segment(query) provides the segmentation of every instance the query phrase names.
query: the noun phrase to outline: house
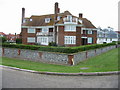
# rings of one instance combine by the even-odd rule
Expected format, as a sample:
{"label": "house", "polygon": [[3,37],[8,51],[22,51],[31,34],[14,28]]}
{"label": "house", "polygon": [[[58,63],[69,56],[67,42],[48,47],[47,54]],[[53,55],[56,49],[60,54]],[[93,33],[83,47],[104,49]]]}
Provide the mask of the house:
{"label": "house", "polygon": [[20,36],[20,35],[15,33],[15,34],[8,33],[10,34],[6,34],[7,42],[16,42],[16,39],[21,37]]}
{"label": "house", "polygon": [[97,30],[96,28],[88,19],[84,18],[82,13],[80,13],[78,17],[73,15],[68,11],[64,11],[62,14],[60,11],[60,9],[57,2],[56,1],[54,8],[54,14],[42,15],[39,16],[33,15],[31,17],[27,18],[25,16],[25,8],[22,8],[22,18],[21,31],[22,43],[25,44],[33,45],[36,44],[43,45],[47,45],[51,42],[55,42],[58,46],[73,46],[88,45],[97,43]]}
{"label": "house", "polygon": [[109,27],[104,29],[98,28],[97,35],[97,44],[110,43],[112,43],[114,41],[118,41],[118,33],[113,30],[113,28]]}
{"label": "house", "polygon": [[0,33],[0,37],[5,37],[7,35],[5,33],[1,32]]}
{"label": "house", "polygon": [[120,41],[120,31],[115,31],[118,35],[118,41]]}

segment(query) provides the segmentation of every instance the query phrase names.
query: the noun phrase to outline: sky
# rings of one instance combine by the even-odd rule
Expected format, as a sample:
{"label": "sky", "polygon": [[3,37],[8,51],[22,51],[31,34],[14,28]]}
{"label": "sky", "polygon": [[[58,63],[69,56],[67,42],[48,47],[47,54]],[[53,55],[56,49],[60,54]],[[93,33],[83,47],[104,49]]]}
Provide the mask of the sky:
{"label": "sky", "polygon": [[15,33],[19,34],[21,31],[21,27],[22,7],[26,8],[25,9],[25,17],[29,17],[32,15],[38,15],[53,14],[54,12],[54,3],[57,2],[59,3],[60,12],[63,12],[67,10],[71,12],[73,15],[78,16],[79,13],[83,13],[83,17],[86,18],[92,22],[96,27],[107,28],[108,26],[112,27],[116,32],[118,29],[118,3],[120,0],[0,0],[0,32],[3,32],[7,34],[10,33],[14,34]]}

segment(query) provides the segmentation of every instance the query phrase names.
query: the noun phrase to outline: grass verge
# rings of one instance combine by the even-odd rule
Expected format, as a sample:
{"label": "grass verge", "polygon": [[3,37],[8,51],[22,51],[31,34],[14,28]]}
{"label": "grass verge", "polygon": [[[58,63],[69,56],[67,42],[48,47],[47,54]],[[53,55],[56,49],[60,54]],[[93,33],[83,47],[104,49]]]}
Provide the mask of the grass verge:
{"label": "grass verge", "polygon": [[[118,48],[114,49],[102,54],[89,59],[81,62],[77,65],[73,66],[67,66],[59,65],[49,64],[38,62],[40,63],[36,62],[28,61],[23,60],[15,59],[4,57],[2,57],[2,65],[11,66],[20,68],[24,69],[28,69],[37,71],[48,72],[55,72],[68,73],[72,73],[87,72],[101,72],[114,71],[118,71],[118,49],[116,49]],[[79,69],[81,68],[89,68],[87,69]]]}

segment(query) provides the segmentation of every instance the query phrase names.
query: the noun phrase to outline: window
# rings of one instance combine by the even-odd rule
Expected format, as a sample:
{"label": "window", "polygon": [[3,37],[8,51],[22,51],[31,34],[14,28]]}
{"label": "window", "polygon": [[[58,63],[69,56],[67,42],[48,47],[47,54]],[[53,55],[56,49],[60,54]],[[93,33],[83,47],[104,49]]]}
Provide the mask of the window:
{"label": "window", "polygon": [[35,43],[35,37],[28,37],[27,40],[28,43]]}
{"label": "window", "polygon": [[42,28],[42,32],[48,32],[48,28]]}
{"label": "window", "polygon": [[59,16],[58,15],[57,20],[60,20],[61,18],[61,16]]}
{"label": "window", "polygon": [[28,33],[35,33],[35,28],[28,28]]}
{"label": "window", "polygon": [[37,43],[40,43],[46,45],[48,44],[48,37],[38,37],[37,39]]}
{"label": "window", "polygon": [[67,44],[76,44],[76,36],[64,36],[64,43]]}
{"label": "window", "polygon": [[88,30],[88,34],[92,34],[93,33],[92,30]]}
{"label": "window", "polygon": [[65,31],[76,31],[76,26],[74,25],[65,25]]}
{"label": "window", "polygon": [[88,37],[88,43],[92,43],[93,42],[93,38],[92,37]]}
{"label": "window", "polygon": [[49,23],[50,22],[50,18],[45,18],[45,23]]}
{"label": "window", "polygon": [[32,21],[32,19],[29,20]]}
{"label": "window", "polygon": [[68,22],[72,22],[72,16],[71,15],[67,15],[67,20]]}
{"label": "window", "polygon": [[83,34],[83,30],[81,30],[81,34]]}

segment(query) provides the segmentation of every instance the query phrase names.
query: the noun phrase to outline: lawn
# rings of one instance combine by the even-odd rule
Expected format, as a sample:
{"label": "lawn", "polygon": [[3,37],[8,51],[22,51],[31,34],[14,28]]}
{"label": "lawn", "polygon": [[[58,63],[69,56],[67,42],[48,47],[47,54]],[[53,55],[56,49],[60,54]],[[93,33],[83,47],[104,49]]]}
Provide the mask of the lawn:
{"label": "lawn", "polygon": [[[118,71],[118,49],[114,49],[112,50],[111,50],[107,52],[102,54],[89,59],[79,63],[78,65],[73,66],[69,66],[59,65],[49,64],[37,62],[27,61],[23,60],[15,59],[4,57],[2,57],[2,64],[8,66],[19,67],[17,68],[27,69],[39,71],[46,72],[56,72],[71,73],[87,72],[99,72],[114,71]],[[88,68],[86,69],[80,69],[82,68]]]}

